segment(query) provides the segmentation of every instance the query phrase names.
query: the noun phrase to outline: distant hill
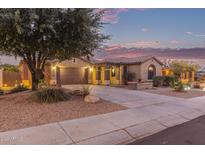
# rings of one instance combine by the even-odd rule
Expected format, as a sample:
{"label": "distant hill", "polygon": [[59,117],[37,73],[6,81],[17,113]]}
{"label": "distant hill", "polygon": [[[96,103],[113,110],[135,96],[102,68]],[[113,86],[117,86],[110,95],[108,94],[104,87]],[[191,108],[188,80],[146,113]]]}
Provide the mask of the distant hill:
{"label": "distant hill", "polygon": [[199,59],[205,59],[205,48],[194,48],[184,49],[186,48],[175,49],[165,48],[167,49],[155,48],[124,48],[116,47],[114,48],[110,47],[106,47],[102,49],[97,51],[95,55],[96,58],[101,58],[113,56],[111,57],[133,57],[147,55],[153,55],[159,57],[168,58],[191,59],[189,58]]}

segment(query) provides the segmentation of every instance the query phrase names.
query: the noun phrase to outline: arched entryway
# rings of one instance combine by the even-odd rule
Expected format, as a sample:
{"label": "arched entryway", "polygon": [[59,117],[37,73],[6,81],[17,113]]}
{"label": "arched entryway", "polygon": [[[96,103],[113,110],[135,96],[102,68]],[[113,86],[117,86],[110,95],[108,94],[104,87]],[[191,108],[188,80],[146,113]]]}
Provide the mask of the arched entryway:
{"label": "arched entryway", "polygon": [[150,65],[148,68],[148,80],[152,80],[156,75],[156,67],[154,65]]}

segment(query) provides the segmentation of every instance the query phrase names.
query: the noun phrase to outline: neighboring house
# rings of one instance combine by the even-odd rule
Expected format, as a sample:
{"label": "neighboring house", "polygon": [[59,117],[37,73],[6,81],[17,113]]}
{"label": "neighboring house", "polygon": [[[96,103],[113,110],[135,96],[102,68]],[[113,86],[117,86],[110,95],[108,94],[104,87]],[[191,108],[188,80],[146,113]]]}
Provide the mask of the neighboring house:
{"label": "neighboring house", "polygon": [[202,68],[198,70],[196,74],[196,75],[198,79],[205,78],[205,68]]}
{"label": "neighboring house", "polygon": [[20,83],[21,79],[20,76],[20,72],[18,72],[6,70],[4,68],[0,68],[0,87],[12,87],[16,86]]}
{"label": "neighboring house", "polygon": [[[181,82],[186,84],[187,83],[196,81],[195,80],[196,74],[197,73],[193,71],[191,72],[183,72],[185,73],[182,72],[180,76],[180,80]],[[163,68],[162,69],[162,75],[165,76],[170,76],[174,75],[173,71],[167,66]]]}
{"label": "neighboring house", "polygon": [[[162,75],[162,64],[157,58],[148,56],[142,56],[144,57],[130,58],[109,59],[99,60],[89,60],[81,58],[74,58],[71,60],[66,60],[60,63],[57,61],[51,61],[46,64],[45,71],[45,79],[48,83],[52,85],[81,84],[88,84],[111,85],[123,85],[130,81],[135,82],[141,82],[148,81],[152,80],[154,76],[158,76]],[[22,82],[26,84],[31,84],[31,78],[30,73],[25,63],[21,62],[20,67]]]}

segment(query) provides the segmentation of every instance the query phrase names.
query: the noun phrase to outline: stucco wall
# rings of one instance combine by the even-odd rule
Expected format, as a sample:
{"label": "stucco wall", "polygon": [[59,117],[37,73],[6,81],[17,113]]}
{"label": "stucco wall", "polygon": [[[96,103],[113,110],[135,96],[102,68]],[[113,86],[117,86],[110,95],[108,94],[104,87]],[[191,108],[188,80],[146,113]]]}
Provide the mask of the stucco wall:
{"label": "stucco wall", "polygon": [[128,65],[127,70],[128,68],[128,73],[135,73],[135,79],[132,81],[139,81],[137,80],[141,78],[140,69],[140,65]]}
{"label": "stucco wall", "polygon": [[161,76],[162,74],[162,67],[154,58],[152,59],[151,59],[147,61],[140,65],[141,77],[142,81],[147,81],[148,79],[148,68],[150,65],[154,65],[156,69],[156,76]]}
{"label": "stucco wall", "polygon": [[83,60],[76,58],[75,57],[75,62],[72,60],[67,60],[63,61],[57,65],[60,67],[87,67],[91,65],[87,62],[86,62]]}
{"label": "stucco wall", "polygon": [[4,70],[0,69],[0,87],[4,86],[3,85],[3,71]]}

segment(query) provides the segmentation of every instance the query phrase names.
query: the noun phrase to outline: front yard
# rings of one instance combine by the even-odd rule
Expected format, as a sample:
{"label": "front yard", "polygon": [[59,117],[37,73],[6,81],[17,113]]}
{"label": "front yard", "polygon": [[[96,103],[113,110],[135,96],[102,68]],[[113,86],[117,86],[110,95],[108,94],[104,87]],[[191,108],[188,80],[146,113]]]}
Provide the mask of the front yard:
{"label": "front yard", "polygon": [[73,96],[71,100],[55,103],[47,104],[49,103],[41,103],[33,101],[30,96],[33,92],[28,91],[12,94],[8,94],[0,96],[0,132],[17,129],[39,125],[49,123],[79,118],[100,114],[122,110],[126,109],[126,107],[106,101],[102,100],[98,103],[92,104],[94,103],[88,103],[84,102],[82,96]]}
{"label": "front yard", "polygon": [[186,99],[196,97],[205,96],[205,91],[203,91],[199,89],[192,89],[188,91],[184,92],[183,91],[181,92],[174,91],[174,89],[173,88],[165,87],[158,87],[156,88],[144,90],[143,91],[147,92],[161,95],[170,96],[182,98],[188,98]]}

